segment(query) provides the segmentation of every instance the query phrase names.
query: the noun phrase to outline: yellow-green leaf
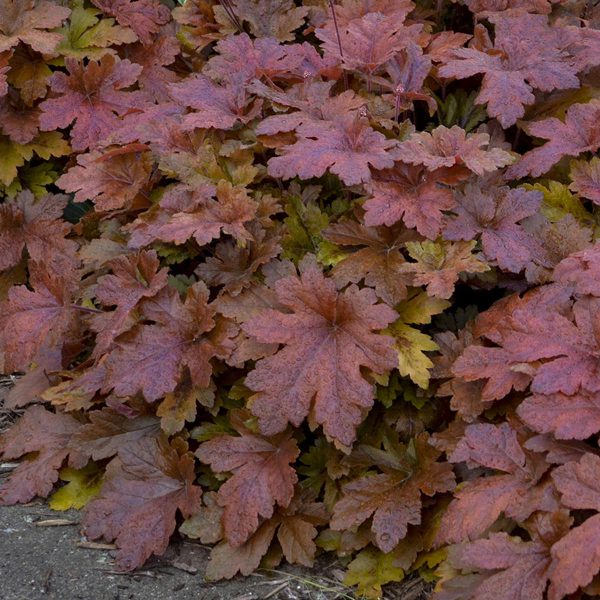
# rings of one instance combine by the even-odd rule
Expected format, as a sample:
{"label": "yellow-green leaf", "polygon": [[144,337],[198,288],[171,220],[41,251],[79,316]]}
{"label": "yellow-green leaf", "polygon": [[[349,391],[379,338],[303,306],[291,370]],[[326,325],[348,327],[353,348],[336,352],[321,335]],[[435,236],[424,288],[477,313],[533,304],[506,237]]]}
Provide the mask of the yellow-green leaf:
{"label": "yellow-green leaf", "polygon": [[382,597],[382,586],[388,583],[401,581],[404,577],[404,570],[394,565],[395,559],[393,553],[386,554],[374,548],[370,547],[360,552],[354,560],[349,564],[344,581],[344,585],[357,586],[358,595],[370,599],[377,599]]}
{"label": "yellow-green leaf", "polygon": [[81,469],[75,469],[67,467],[62,469],[59,474],[61,480],[68,482],[50,497],[49,504],[50,508],[57,511],[63,511],[71,509],[81,509],[93,498],[99,493],[102,482],[102,471],[96,463],[91,463]]}
{"label": "yellow-green leaf", "polygon": [[396,309],[401,317],[386,330],[395,338],[395,348],[398,354],[398,367],[400,374],[404,377],[409,377],[415,384],[424,389],[428,388],[430,376],[429,370],[433,367],[432,360],[424,353],[439,350],[438,346],[429,335],[410,325],[415,324],[422,325],[431,323],[432,317],[442,312],[450,306],[450,301],[428,296],[424,291],[413,291],[406,300],[397,305]]}
{"label": "yellow-green leaf", "polygon": [[389,328],[389,332],[395,339],[395,347],[398,354],[398,367],[399,371],[402,376],[408,376],[415,384],[424,389],[428,388],[430,376],[430,370],[433,366],[432,360],[424,353],[440,349],[430,336],[411,326],[398,321]]}
{"label": "yellow-green leaf", "polygon": [[14,143],[7,136],[0,136],[0,183],[9,186],[17,176],[17,168],[24,165],[27,160],[31,159],[33,151],[28,145],[22,145]]}
{"label": "yellow-green leaf", "polygon": [[449,301],[427,295],[427,293],[422,291],[413,294],[399,304],[396,308],[402,322],[412,324],[430,324],[433,316],[441,313],[451,305]]}
{"label": "yellow-green leaf", "polygon": [[418,569],[420,577],[426,581],[435,581],[440,576],[436,572],[436,568],[447,558],[447,548],[445,547],[436,550],[432,550],[421,554],[415,562],[413,566],[414,571]]}
{"label": "yellow-green leaf", "polygon": [[0,183],[8,187],[16,179],[18,172],[18,168],[23,166],[28,161],[32,158],[34,151],[42,160],[47,160],[53,157],[63,156],[70,153],[69,143],[64,140],[59,132],[54,131],[52,132],[42,132],[31,142],[27,144],[18,144],[12,141],[6,136],[0,135]]}
{"label": "yellow-green leaf", "polygon": [[101,11],[90,8],[83,8],[82,3],[77,3],[71,14],[68,24],[58,31],[63,34],[63,41],[57,46],[57,52],[66,57],[98,59],[103,55],[108,53],[113,54],[117,53],[109,46],[136,42],[137,36],[133,31],[115,24],[115,20],[111,18],[97,18]]}
{"label": "yellow-green leaf", "polygon": [[570,191],[567,185],[556,181],[550,180],[545,185],[541,183],[529,184],[525,184],[521,186],[528,190],[535,190],[543,193],[543,200],[541,206],[541,212],[549,221],[554,223],[559,221],[570,214],[583,224],[588,225],[593,224],[593,217],[585,208],[579,198]]}
{"label": "yellow-green leaf", "polygon": [[61,133],[57,131],[53,131],[49,132],[42,132],[31,142],[26,146],[35,152],[38,156],[44,160],[48,160],[52,157],[58,157],[67,155],[71,153],[71,149],[68,142],[63,138]]}

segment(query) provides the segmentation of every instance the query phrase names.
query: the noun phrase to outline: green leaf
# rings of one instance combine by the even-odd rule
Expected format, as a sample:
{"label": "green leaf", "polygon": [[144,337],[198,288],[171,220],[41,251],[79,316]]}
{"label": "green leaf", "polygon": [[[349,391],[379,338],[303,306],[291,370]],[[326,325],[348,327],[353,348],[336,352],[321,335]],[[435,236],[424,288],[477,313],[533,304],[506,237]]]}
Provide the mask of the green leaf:
{"label": "green leaf", "polygon": [[190,435],[193,439],[199,442],[202,442],[210,440],[217,436],[225,434],[231,434],[235,432],[230,426],[228,417],[225,415],[215,417],[214,422],[205,422],[191,430]]}
{"label": "green leaf", "polygon": [[19,176],[25,187],[29,188],[37,198],[48,193],[47,186],[53,183],[60,176],[56,166],[51,162],[45,162],[35,166],[27,165],[23,168]]}
{"label": "green leaf", "polygon": [[174,265],[179,264],[197,255],[198,253],[192,246],[192,244],[184,244],[178,245],[161,242],[153,242],[152,247],[165,264],[170,265]]}
{"label": "green leaf", "polygon": [[438,113],[440,124],[449,127],[456,125],[460,126],[468,132],[472,130],[487,119],[487,114],[484,106],[474,103],[479,92],[475,90],[467,94],[466,90],[460,89],[447,96],[445,100],[435,96],[438,104]]}
{"label": "green leaf", "polygon": [[79,222],[84,215],[92,211],[93,211],[93,203],[90,201],[86,201],[79,203],[77,203],[69,200],[69,202],[63,214],[64,219],[71,223],[75,224]]}
{"label": "green leaf", "polygon": [[402,383],[396,372],[394,371],[384,380],[378,380],[377,383],[376,398],[382,403],[385,408],[391,408],[395,400],[402,395]]}
{"label": "green leaf", "polygon": [[297,263],[308,253],[315,254],[319,262],[325,266],[333,266],[347,255],[334,244],[324,239],[322,232],[329,224],[329,219],[312,198],[304,199],[298,194],[291,194],[284,207],[288,215],[284,220],[287,230],[282,241],[283,250],[282,257],[290,259]]}

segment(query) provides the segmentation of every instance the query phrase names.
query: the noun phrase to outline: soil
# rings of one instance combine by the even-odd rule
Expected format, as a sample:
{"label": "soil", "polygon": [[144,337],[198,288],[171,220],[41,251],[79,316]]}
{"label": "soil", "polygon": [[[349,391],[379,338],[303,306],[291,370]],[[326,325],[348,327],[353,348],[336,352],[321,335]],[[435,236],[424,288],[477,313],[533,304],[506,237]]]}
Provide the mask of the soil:
{"label": "soil", "polygon": [[[339,583],[343,578],[343,566],[334,556],[326,555],[319,558],[314,568],[306,569],[284,565],[276,571],[260,571],[247,578],[240,577],[217,583],[205,581],[203,577],[211,548],[191,540],[175,539],[164,556],[151,558],[140,570],[126,574],[117,571],[114,564],[114,547],[109,544],[92,545],[81,535],[79,525],[81,514],[76,511],[55,512],[40,500],[24,505],[0,508],[0,600],[331,600],[338,599],[353,600],[357,598],[350,589]],[[389,600],[427,600],[431,587],[418,578],[411,578],[386,588],[384,599]],[[4,408],[2,400],[11,383],[5,378],[0,380],[0,431],[10,425],[18,415]],[[12,465],[0,462],[0,484],[9,475]]]}

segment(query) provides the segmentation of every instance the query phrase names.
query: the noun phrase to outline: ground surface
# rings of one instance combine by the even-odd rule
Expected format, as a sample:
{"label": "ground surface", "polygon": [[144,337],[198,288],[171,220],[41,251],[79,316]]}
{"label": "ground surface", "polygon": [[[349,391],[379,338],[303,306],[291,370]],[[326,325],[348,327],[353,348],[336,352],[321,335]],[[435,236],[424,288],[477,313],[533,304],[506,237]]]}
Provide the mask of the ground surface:
{"label": "ground surface", "polygon": [[[336,599],[353,600],[357,597],[339,582],[343,576],[343,566],[332,556],[323,557],[311,570],[284,566],[277,572],[262,571],[249,577],[218,583],[206,582],[203,577],[210,549],[194,541],[176,540],[163,557],[151,559],[141,570],[130,574],[119,573],[115,570],[111,545],[91,545],[80,533],[79,523],[81,516],[77,511],[54,512],[41,500],[26,505],[0,508],[0,600],[332,600]],[[385,600],[426,600],[428,586],[418,579],[412,579],[390,587],[385,594]],[[10,425],[17,415],[3,408],[3,397],[11,382],[0,377],[0,431]],[[0,483],[10,472],[12,464],[0,462]]]}

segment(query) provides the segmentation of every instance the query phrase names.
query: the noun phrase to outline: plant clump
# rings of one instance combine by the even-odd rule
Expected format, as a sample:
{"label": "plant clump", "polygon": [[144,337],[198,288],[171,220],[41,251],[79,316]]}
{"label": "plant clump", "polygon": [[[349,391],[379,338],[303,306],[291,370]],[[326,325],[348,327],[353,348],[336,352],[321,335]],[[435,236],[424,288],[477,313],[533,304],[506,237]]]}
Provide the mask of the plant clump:
{"label": "plant clump", "polygon": [[556,600],[596,595],[600,577],[600,496],[600,158],[600,11],[593,4],[572,0],[310,0],[185,0],[0,0],[0,373],[21,375],[5,404],[25,412],[0,438],[0,458],[21,461],[0,489],[0,504],[25,503],[40,495],[55,509],[82,508],[85,536],[116,543],[118,568],[130,572],[165,551],[175,531],[213,546],[206,577],[219,580],[285,561],[311,567],[318,553],[335,552],[347,570],[345,581],[366,598],[380,598],[383,585],[414,572],[435,583],[437,600]]}

